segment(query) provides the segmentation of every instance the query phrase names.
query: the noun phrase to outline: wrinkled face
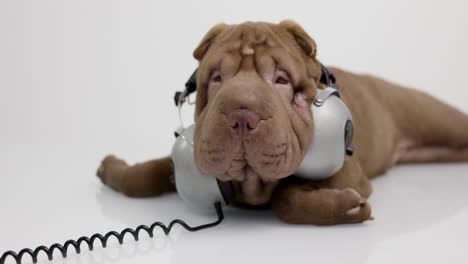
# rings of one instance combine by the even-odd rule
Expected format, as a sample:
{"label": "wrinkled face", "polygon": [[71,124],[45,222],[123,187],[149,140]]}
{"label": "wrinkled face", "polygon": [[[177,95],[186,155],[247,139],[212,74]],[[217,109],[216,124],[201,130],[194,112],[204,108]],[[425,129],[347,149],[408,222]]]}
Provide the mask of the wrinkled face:
{"label": "wrinkled face", "polygon": [[222,181],[233,181],[237,183],[240,200],[252,204],[261,204],[268,201],[272,191],[279,179],[289,176],[298,168],[306,152],[312,136],[312,118],[310,105],[315,96],[320,72],[320,67],[315,59],[315,42],[294,22],[287,21],[279,24],[255,23],[250,22],[234,26],[218,25],[211,30],[193,54],[200,62],[197,81],[196,124],[194,143],[195,162],[201,171]]}

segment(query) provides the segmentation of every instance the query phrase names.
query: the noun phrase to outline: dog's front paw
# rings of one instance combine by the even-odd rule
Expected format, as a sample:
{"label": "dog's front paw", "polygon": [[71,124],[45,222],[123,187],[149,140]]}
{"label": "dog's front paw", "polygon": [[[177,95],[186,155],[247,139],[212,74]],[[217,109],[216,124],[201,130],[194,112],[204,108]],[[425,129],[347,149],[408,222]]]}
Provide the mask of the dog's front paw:
{"label": "dog's front paw", "polygon": [[338,221],[345,223],[358,223],[374,219],[371,215],[371,208],[366,198],[362,197],[358,192],[351,188],[347,188],[340,191],[340,198],[338,201],[337,215],[335,216],[338,218],[342,218]]}
{"label": "dog's front paw", "polygon": [[114,189],[119,190],[121,186],[119,186],[122,178],[122,173],[128,166],[126,162],[118,158],[113,155],[108,155],[102,160],[100,165],[96,173],[98,177],[103,183],[113,188]]}
{"label": "dog's front paw", "polygon": [[371,216],[371,208],[365,198],[360,195],[357,191],[351,188],[339,189],[329,189],[331,188],[316,189],[306,188],[302,185],[296,185],[293,184],[280,186],[274,193],[272,201],[272,208],[276,215],[285,222],[289,223],[298,224],[330,225],[359,223],[373,219]]}

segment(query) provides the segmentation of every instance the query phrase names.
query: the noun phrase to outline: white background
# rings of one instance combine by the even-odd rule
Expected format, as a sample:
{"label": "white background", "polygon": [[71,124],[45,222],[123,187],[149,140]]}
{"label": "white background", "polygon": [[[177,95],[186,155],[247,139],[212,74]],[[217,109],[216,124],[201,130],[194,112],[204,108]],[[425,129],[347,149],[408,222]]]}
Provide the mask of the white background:
{"label": "white background", "polygon": [[[467,112],[468,86],[468,22],[466,1],[375,1],[178,1],[32,1],[0,0],[0,252],[62,241],[84,235],[150,223],[156,220],[167,221],[178,216],[194,224],[210,221],[215,216],[203,216],[188,210],[176,194],[150,199],[129,199],[102,186],[94,174],[100,160],[106,153],[114,153],[132,163],[169,154],[173,139],[173,130],[179,124],[172,97],[175,90],[180,90],[197,64],[190,54],[208,29],[218,22],[239,23],[247,20],[276,22],[289,18],[299,22],[317,42],[319,58],[322,62],[357,72],[371,73],[402,84],[424,90]],[[400,166],[373,182],[375,191],[371,199],[375,221],[359,225],[325,227],[284,225],[269,212],[227,210],[225,222],[219,227],[197,233],[189,233],[177,228],[171,236],[126,243],[124,247],[113,245],[108,249],[97,248],[94,253],[72,254],[66,261],[57,256],[56,263],[217,263],[221,261],[229,263],[306,263],[466,263],[468,238],[468,164]],[[193,114],[189,108],[185,120]]]}

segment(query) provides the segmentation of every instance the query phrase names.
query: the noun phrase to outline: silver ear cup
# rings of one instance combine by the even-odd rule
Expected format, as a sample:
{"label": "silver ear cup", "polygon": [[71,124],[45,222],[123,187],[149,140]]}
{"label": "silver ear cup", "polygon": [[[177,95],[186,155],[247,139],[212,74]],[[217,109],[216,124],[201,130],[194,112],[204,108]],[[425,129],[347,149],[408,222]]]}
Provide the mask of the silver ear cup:
{"label": "silver ear cup", "polygon": [[[302,178],[317,180],[325,179],[335,174],[343,165],[346,152],[346,147],[349,146],[352,135],[352,119],[351,114],[346,106],[338,96],[336,89],[329,87],[319,91],[315,101],[312,105],[313,124],[314,124],[312,140],[308,148],[308,151],[295,175]],[[345,132],[348,128],[348,137]]]}
{"label": "silver ear cup", "polygon": [[[194,125],[191,126],[179,132],[172,149],[172,154],[171,154],[176,187],[178,193],[189,207],[209,212],[213,211],[213,204],[216,202],[221,202],[222,204],[226,204],[221,190],[215,177],[209,176],[200,172],[194,161],[193,154],[193,143]],[[224,185],[223,189],[230,187],[225,185]]]}

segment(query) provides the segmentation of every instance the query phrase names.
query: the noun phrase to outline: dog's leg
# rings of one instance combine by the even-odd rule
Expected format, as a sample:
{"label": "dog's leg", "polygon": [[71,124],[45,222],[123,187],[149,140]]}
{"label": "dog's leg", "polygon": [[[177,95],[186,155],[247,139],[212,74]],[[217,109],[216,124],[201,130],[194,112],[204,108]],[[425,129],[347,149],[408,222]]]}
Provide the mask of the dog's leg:
{"label": "dog's leg", "polygon": [[175,186],[171,183],[170,178],[172,171],[169,157],[149,161],[129,166],[126,162],[111,155],[104,158],[97,172],[97,175],[101,180],[105,184],[117,191],[121,192],[130,197],[144,197],[155,196],[165,192],[171,192],[175,191]]}
{"label": "dog's leg", "polygon": [[347,157],[344,167],[335,175],[331,178],[327,180],[319,182],[305,182],[297,178],[285,179],[275,190],[271,201],[272,209],[279,218],[288,223],[301,224],[332,225],[336,224],[359,223],[371,219],[371,209],[366,199],[371,194],[371,186],[369,180],[363,172],[359,163],[355,157]]}
{"label": "dog's leg", "polygon": [[403,138],[397,151],[395,161],[399,163],[430,162],[455,162],[468,161],[468,116],[453,107],[446,104],[427,94],[417,91],[411,91],[409,98],[411,102],[405,112],[401,112],[400,115],[410,115],[412,122],[399,122],[403,132]]}

